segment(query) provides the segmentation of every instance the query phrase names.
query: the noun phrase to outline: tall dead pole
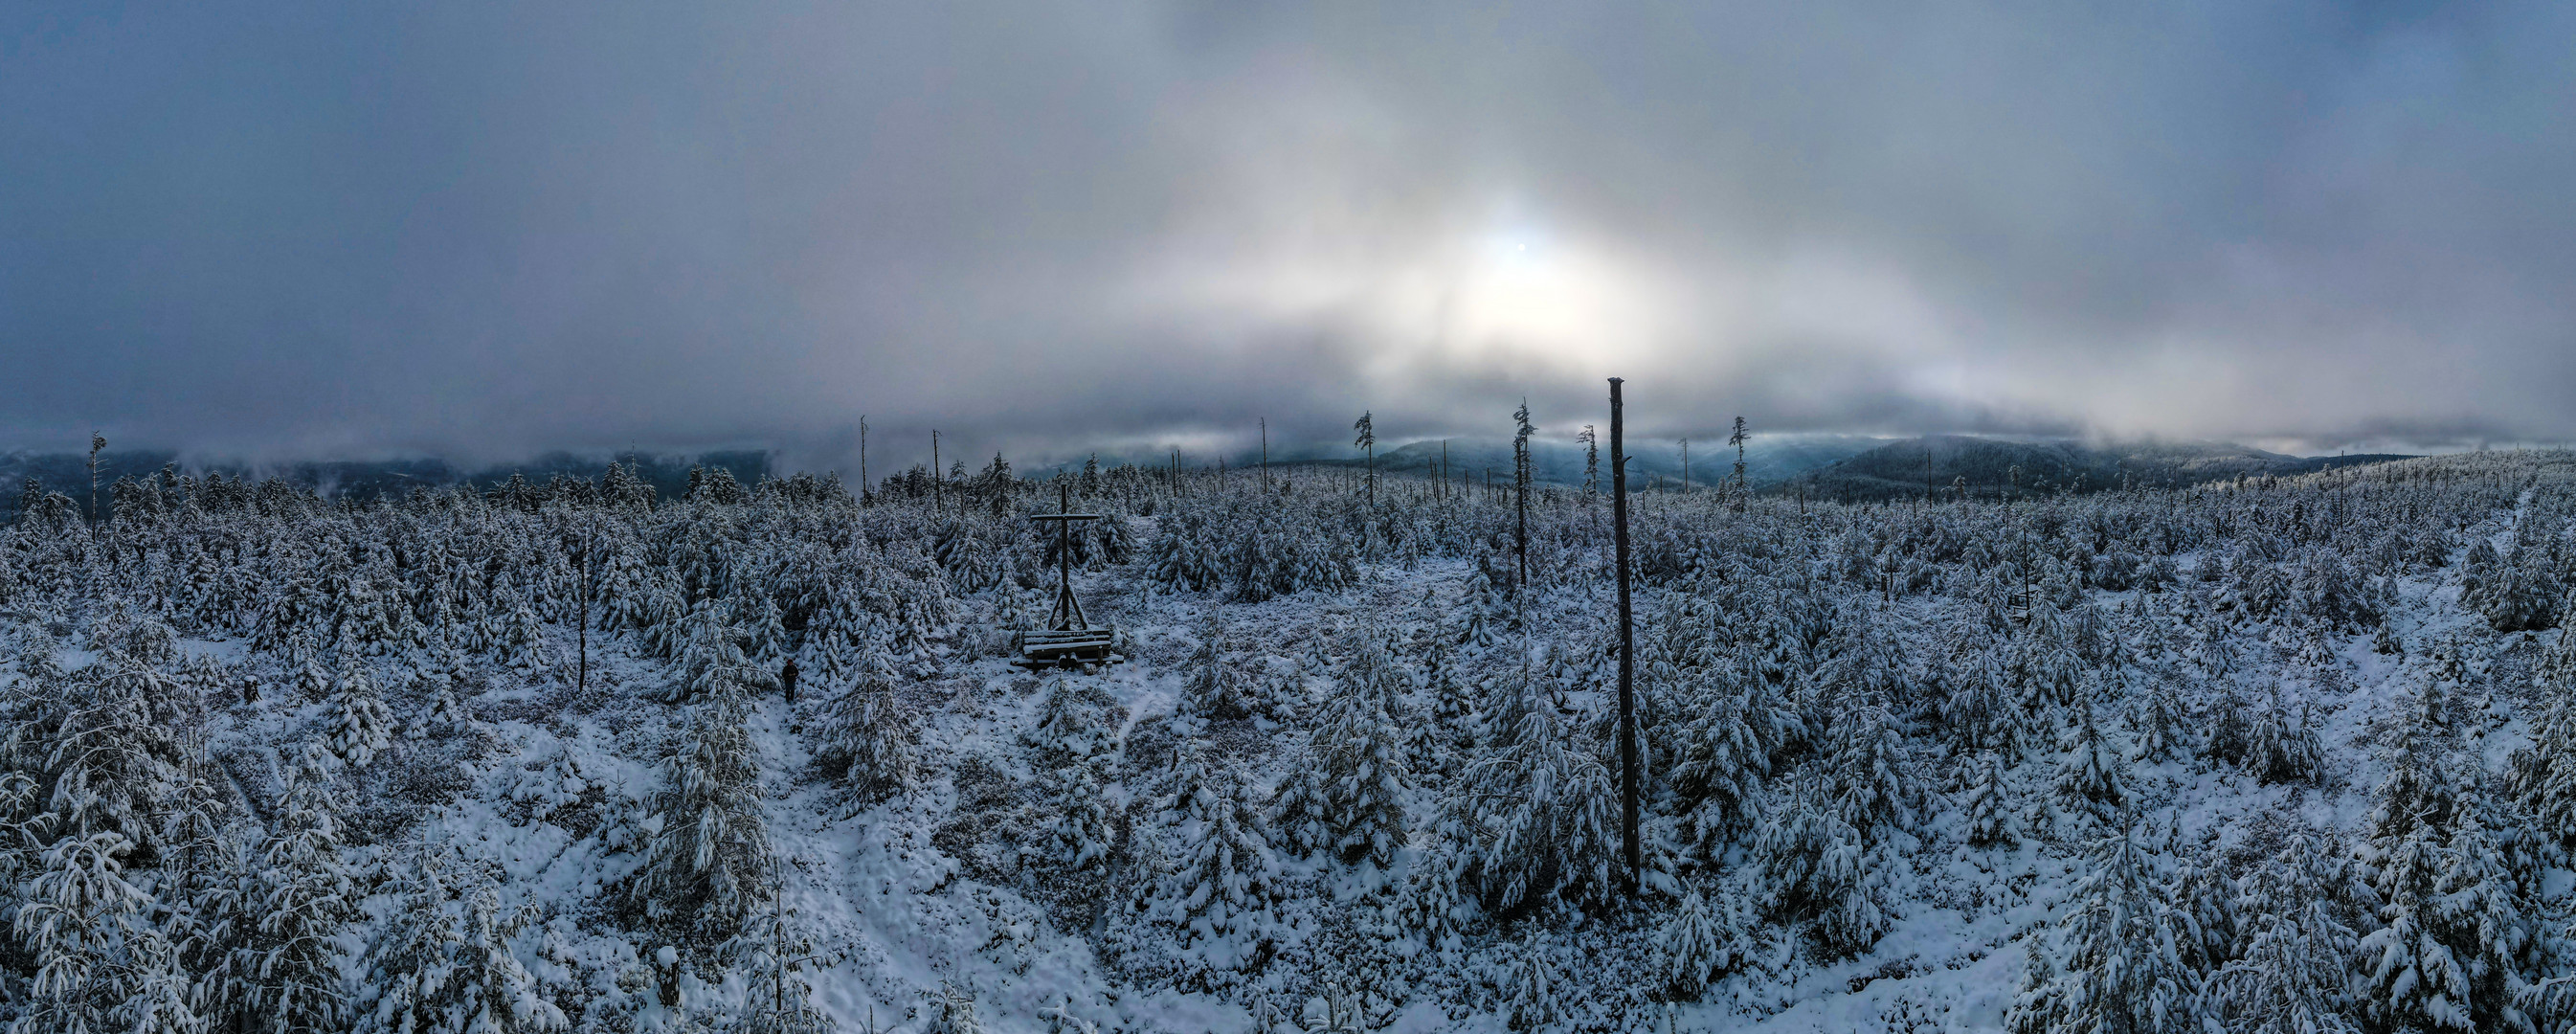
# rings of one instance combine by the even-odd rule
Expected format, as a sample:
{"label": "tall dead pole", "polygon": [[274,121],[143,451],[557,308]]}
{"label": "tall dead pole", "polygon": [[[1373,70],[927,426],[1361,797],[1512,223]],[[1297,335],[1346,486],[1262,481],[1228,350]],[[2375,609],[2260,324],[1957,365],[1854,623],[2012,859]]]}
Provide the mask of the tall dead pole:
{"label": "tall dead pole", "polygon": [[1626,482],[1624,462],[1622,378],[1610,378],[1610,426],[1614,505],[1614,533],[1620,643],[1618,678],[1620,754],[1622,769],[1622,846],[1628,873],[1627,888],[1632,901],[1638,894],[1641,866],[1639,827],[1640,781],[1634,695],[1634,652]]}
{"label": "tall dead pole", "polygon": [[1260,420],[1261,454],[1262,482],[1264,493],[1266,494],[1272,489],[1268,470],[1266,436],[1266,417]]}
{"label": "tall dead pole", "polygon": [[867,424],[865,414],[859,420],[859,454],[862,489],[860,495],[861,503],[865,504],[871,501],[871,484],[869,479],[866,455]]}
{"label": "tall dead pole", "polygon": [[939,511],[943,508],[944,494],[944,476],[939,465],[939,431],[932,429],[933,460],[931,472],[934,491],[934,512]]}

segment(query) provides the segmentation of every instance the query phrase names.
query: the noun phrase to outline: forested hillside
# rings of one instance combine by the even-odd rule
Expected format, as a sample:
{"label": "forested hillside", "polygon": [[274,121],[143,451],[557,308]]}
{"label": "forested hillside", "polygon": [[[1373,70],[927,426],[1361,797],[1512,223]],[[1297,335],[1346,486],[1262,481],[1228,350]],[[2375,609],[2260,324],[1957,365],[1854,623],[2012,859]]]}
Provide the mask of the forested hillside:
{"label": "forested hillside", "polygon": [[[1716,491],[1632,499],[1644,868],[1632,895],[1621,863],[1611,500],[1580,489],[1486,490],[1404,476],[1096,469],[1045,481],[911,472],[857,496],[835,480],[695,473],[678,499],[630,472],[333,504],[294,484],[164,474],[120,483],[99,522],[42,485],[0,541],[0,1008],[20,1031],[634,1031],[1937,1030],[2262,1031],[2567,1029],[2576,835],[2576,453],[2447,456],[2203,487],[1839,505]],[[1114,623],[1121,662],[1085,672],[1013,668],[1013,634],[1044,619],[1061,559],[1093,620]],[[1107,516],[1058,546],[1028,518],[1060,501]]]}

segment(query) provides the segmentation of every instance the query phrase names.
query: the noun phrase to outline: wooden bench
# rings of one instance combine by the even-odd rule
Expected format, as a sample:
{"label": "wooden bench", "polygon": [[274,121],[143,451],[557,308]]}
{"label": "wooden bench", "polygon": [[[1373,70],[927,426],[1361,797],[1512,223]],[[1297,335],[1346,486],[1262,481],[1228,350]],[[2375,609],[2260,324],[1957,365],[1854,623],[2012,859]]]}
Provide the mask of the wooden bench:
{"label": "wooden bench", "polygon": [[1030,630],[1021,632],[1016,636],[1020,656],[1010,663],[1023,667],[1086,665],[1120,660],[1111,652],[1115,629],[1088,627],[1062,630]]}

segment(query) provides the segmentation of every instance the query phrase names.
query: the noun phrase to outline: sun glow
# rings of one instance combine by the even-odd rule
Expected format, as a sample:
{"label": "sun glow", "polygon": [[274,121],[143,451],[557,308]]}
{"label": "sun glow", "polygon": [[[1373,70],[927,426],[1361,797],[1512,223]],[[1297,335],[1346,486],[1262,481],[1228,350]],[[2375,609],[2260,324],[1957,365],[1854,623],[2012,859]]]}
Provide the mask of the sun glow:
{"label": "sun glow", "polygon": [[1493,368],[1564,371],[1646,355],[1675,342],[1687,293],[1677,279],[1602,242],[1530,221],[1481,222],[1424,239],[1308,238],[1295,247],[1260,255],[1235,253],[1158,266],[1130,295],[1138,304],[1160,308],[1178,302],[1218,322],[1325,324],[1352,335],[1357,361],[1374,374],[1398,377],[1431,369]]}

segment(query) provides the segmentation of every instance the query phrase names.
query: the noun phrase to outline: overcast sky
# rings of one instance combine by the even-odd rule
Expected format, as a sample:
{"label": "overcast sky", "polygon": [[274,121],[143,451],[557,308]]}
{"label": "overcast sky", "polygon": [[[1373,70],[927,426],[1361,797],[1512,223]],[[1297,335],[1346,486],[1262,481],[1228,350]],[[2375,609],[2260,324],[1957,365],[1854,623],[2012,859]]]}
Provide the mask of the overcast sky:
{"label": "overcast sky", "polygon": [[499,459],[541,450],[765,445],[835,466],[867,414],[875,458],[939,425],[961,453],[1222,444],[1268,417],[1274,441],[1339,439],[1364,408],[1387,436],[1504,432],[1521,395],[1552,431],[1604,419],[1603,377],[1626,376],[1638,434],[1714,436],[1738,412],[1761,430],[2094,432],[2346,445],[2576,435],[2576,5],[1919,3],[1123,4],[117,3],[13,1],[0,23],[0,447],[77,450],[93,425],[117,441],[240,456],[424,453]]}

